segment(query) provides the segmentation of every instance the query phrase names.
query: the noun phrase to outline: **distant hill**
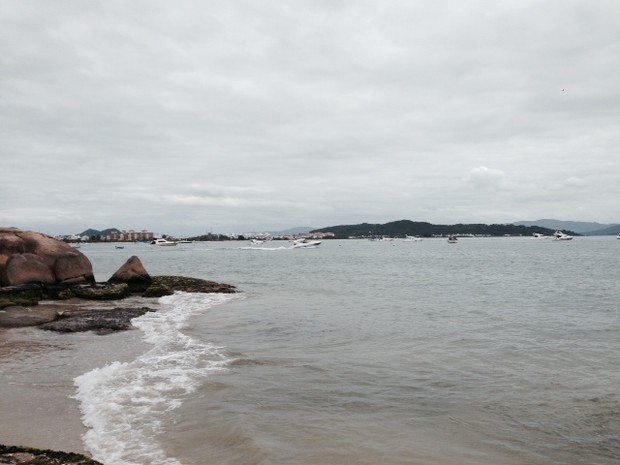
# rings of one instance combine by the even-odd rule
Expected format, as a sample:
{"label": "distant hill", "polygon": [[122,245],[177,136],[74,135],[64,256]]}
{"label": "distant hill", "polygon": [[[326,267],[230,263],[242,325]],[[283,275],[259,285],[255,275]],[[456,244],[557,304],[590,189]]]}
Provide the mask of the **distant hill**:
{"label": "distant hill", "polygon": [[529,226],[536,226],[543,227],[555,230],[569,230],[580,234],[589,235],[599,235],[618,234],[618,232],[601,232],[610,229],[620,227],[620,225],[614,224],[604,224],[593,222],[586,222],[566,221],[550,219],[541,219],[534,221],[521,221],[512,223],[516,225]]}
{"label": "distant hill", "polygon": [[107,236],[111,234],[113,232],[119,232],[121,231],[115,228],[109,228],[101,231],[93,229],[88,229],[77,235],[82,236],[86,236],[90,237],[95,236]]}
{"label": "distant hill", "polygon": [[[531,226],[508,224],[495,224],[491,225],[481,224],[471,224],[437,225],[425,222],[415,222],[408,220],[400,220],[383,224],[373,224],[365,223],[353,225],[344,225],[334,226],[318,229],[310,232],[333,232],[337,238],[379,236],[398,236],[403,237],[407,235],[426,237],[437,235],[484,235],[493,236],[516,235],[530,236],[534,233],[541,233],[550,236],[555,230],[538,226]],[[566,231],[572,233],[573,231]]]}
{"label": "distant hill", "polygon": [[616,235],[620,234],[620,224],[615,224],[603,229],[592,231],[585,233],[585,235],[592,236]]}

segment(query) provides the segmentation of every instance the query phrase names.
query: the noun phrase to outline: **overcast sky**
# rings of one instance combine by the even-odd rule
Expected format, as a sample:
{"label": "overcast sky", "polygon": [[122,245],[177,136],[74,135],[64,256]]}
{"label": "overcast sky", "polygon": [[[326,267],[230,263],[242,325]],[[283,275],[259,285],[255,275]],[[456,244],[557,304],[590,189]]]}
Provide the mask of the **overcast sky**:
{"label": "overcast sky", "polygon": [[103,1],[1,0],[0,9],[0,224],[51,233],[76,233],[88,228],[146,229],[165,234],[233,233],[408,219],[436,223],[499,223],[546,218],[620,224],[620,2],[616,0],[497,1],[333,0]]}

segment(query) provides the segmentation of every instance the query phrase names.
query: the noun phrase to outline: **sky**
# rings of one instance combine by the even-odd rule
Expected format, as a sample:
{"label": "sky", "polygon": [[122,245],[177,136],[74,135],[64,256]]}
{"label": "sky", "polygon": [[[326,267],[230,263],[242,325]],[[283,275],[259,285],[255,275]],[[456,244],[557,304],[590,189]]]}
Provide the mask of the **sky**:
{"label": "sky", "polygon": [[428,1],[406,0],[130,0],[1,0],[0,11],[0,224],[59,235],[112,227],[174,235],[225,234],[363,223],[382,223],[404,219],[442,224],[501,223],[545,218],[620,224],[620,3],[616,0],[446,0]]}

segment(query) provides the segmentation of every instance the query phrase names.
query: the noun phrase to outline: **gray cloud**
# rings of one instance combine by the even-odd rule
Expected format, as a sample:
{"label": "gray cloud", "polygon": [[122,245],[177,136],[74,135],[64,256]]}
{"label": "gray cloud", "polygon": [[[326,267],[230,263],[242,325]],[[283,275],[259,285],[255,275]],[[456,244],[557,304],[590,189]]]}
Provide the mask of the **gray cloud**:
{"label": "gray cloud", "polygon": [[0,7],[0,161],[2,165],[0,223],[53,232],[75,232],[87,227],[146,228],[165,233],[236,232],[304,225],[324,226],[359,221],[379,222],[405,218],[442,223],[467,222],[499,222],[546,217],[620,223],[620,208],[614,200],[620,195],[617,117],[620,107],[617,77],[620,73],[620,6],[614,1],[581,2],[477,1],[470,2],[338,1],[263,2],[57,1],[5,0]]}

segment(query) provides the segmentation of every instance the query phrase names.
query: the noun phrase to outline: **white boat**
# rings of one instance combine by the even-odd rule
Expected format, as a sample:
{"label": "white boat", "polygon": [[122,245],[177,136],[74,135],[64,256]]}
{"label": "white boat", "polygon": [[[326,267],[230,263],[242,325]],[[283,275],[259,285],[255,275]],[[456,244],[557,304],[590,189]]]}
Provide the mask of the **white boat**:
{"label": "white boat", "polygon": [[447,240],[448,243],[458,243],[458,240],[456,236],[449,236]]}
{"label": "white boat", "polygon": [[151,244],[155,245],[164,246],[176,246],[177,244],[177,242],[169,241],[163,238],[159,238],[152,241]]}
{"label": "white boat", "polygon": [[408,242],[412,242],[421,241],[422,239],[422,238],[415,236],[413,236],[405,235],[405,239],[404,237],[403,241]]}
{"label": "white boat", "polygon": [[323,242],[321,241],[315,241],[317,240],[312,241],[305,238],[301,238],[303,239],[298,239],[293,241],[292,249],[293,248],[306,248],[317,247]]}
{"label": "white boat", "polygon": [[558,231],[555,231],[553,236],[553,240],[560,241],[572,240],[573,238],[573,236],[566,234],[561,231],[557,230]]}
{"label": "white boat", "polygon": [[541,233],[533,233],[533,238],[536,239],[544,239],[548,237]]}
{"label": "white boat", "polygon": [[253,245],[262,244],[266,242],[265,240],[255,239],[252,239],[248,242]]}

